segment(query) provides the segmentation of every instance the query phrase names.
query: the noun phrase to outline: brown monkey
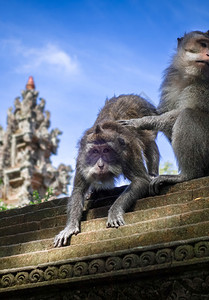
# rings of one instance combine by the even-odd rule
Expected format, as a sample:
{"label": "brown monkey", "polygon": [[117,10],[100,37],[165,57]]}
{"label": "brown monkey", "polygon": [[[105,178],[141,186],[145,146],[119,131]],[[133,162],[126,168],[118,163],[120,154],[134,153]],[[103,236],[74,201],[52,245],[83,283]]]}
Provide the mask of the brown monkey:
{"label": "brown monkey", "polygon": [[[123,214],[134,202],[137,199],[148,195],[151,176],[158,174],[159,154],[157,146],[155,142],[156,133],[149,131],[138,131],[132,128],[126,128],[115,121],[122,118],[126,119],[135,117],[141,117],[147,115],[156,115],[155,107],[139,96],[131,95],[122,95],[106,101],[105,105],[99,114],[92,128],[87,130],[81,140],[77,160],[73,191],[68,204],[67,221],[66,227],[55,238],[54,245],[59,247],[67,244],[67,241],[70,236],[79,232],[79,226],[83,209],[84,196],[88,189],[94,190],[105,189],[109,189],[113,187],[115,178],[122,174],[131,182],[124,192],[119,196],[109,210],[107,225],[109,227],[117,227],[124,224]],[[146,162],[146,168],[144,164],[144,159]]]}
{"label": "brown monkey", "polygon": [[139,129],[149,129],[163,131],[172,144],[179,165],[180,175],[162,175],[154,178],[151,184],[152,191],[159,192],[159,185],[166,183],[175,183],[209,175],[209,32],[193,31],[178,39],[178,44],[177,51],[173,58],[171,65],[165,71],[165,75],[161,87],[161,99],[157,110],[160,115],[156,116],[120,122],[121,124],[133,126]]}

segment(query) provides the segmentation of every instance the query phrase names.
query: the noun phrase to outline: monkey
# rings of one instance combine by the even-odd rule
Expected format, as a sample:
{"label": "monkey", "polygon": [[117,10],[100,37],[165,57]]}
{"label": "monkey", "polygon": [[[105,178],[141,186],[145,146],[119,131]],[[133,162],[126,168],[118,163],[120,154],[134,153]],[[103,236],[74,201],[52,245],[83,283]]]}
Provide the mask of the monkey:
{"label": "monkey", "polygon": [[157,111],[158,115],[154,116],[146,116],[140,119],[124,120],[119,121],[120,124],[127,126],[133,126],[138,129],[154,130],[161,131],[166,135],[171,144],[178,163],[179,171],[179,175],[160,175],[152,180],[150,184],[150,189],[152,193],[159,193],[160,187],[165,184],[173,184],[209,175],[209,32],[193,31],[178,39],[177,49],[170,65],[165,71],[163,80],[160,88],[161,92],[161,96]]}
{"label": "monkey", "polygon": [[125,127],[115,122],[122,118],[127,119],[156,114],[156,108],[142,97],[135,95],[121,95],[118,97],[114,97],[109,100],[107,99],[103,108],[100,112],[93,126],[85,132],[79,143],[79,148],[76,163],[76,169],[72,193],[67,206],[67,220],[66,227],[54,238],[54,246],[59,247],[67,244],[68,239],[74,234],[80,233],[79,227],[83,209],[85,194],[89,189],[97,191],[114,188],[115,180],[122,174],[130,181],[129,185],[119,196],[110,208],[108,214],[107,227],[114,227],[116,228],[125,224],[123,215],[128,208],[131,207],[135,200],[147,196],[149,192],[149,183],[152,177],[158,175],[159,157],[159,151],[155,141],[156,133],[151,131],[143,131]]}

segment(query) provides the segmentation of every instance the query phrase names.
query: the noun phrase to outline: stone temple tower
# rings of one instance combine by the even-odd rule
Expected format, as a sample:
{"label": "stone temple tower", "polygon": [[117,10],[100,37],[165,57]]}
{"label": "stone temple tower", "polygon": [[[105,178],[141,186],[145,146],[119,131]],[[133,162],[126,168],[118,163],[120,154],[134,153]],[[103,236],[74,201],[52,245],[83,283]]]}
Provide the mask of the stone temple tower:
{"label": "stone temple tower", "polygon": [[14,102],[14,108],[9,108],[7,114],[7,127],[5,131],[0,127],[0,196],[5,202],[11,205],[23,205],[30,202],[34,190],[38,191],[42,198],[50,186],[56,196],[63,193],[67,194],[67,188],[72,170],[70,166],[60,164],[58,168],[53,167],[50,160],[51,154],[56,154],[59,142],[58,136],[63,132],[56,128],[49,131],[50,121],[50,112],[45,109],[45,101],[42,97],[37,101],[38,93],[35,89],[34,78],[30,76],[26,85],[26,89],[22,91],[22,100],[18,96]]}

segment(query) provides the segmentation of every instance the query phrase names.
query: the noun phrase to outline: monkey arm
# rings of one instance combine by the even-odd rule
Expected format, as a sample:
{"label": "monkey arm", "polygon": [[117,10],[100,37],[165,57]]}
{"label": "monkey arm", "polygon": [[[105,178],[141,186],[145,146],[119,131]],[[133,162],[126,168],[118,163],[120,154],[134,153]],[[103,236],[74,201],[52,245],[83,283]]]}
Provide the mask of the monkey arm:
{"label": "monkey arm", "polygon": [[118,122],[122,125],[126,126],[130,126],[134,127],[138,129],[147,130],[155,130],[160,131],[167,132],[171,130],[180,112],[180,110],[176,109],[156,116],[147,116],[140,118],[136,119],[122,120],[116,121]]}
{"label": "monkey arm", "polygon": [[116,200],[109,210],[108,213],[107,227],[116,227],[116,228],[125,224],[125,222],[123,218],[123,215],[127,209],[131,207],[137,199],[142,198],[148,195],[149,189],[149,181],[141,177],[135,177],[130,184],[126,189]]}
{"label": "monkey arm", "polygon": [[149,175],[152,176],[157,176],[159,173],[159,156],[160,156],[158,148],[156,142],[152,140],[147,140],[145,144],[144,154],[146,158],[146,163]]}
{"label": "monkey arm", "polygon": [[75,234],[79,233],[80,229],[79,228],[80,220],[82,215],[83,207],[83,194],[78,189],[76,192],[75,190],[69,200],[67,214],[67,223],[65,228],[55,237],[54,242],[54,246],[56,247],[60,247],[67,244],[68,238],[74,234]]}
{"label": "monkey arm", "polygon": [[82,180],[78,180],[77,176],[75,176],[75,185],[73,189],[71,197],[69,199],[67,209],[67,223],[65,228],[55,237],[54,242],[54,246],[56,247],[60,247],[63,245],[67,245],[67,242],[70,237],[74,234],[75,234],[79,233],[80,229],[80,221],[82,216],[84,201],[84,194],[87,188],[85,184],[84,184]]}

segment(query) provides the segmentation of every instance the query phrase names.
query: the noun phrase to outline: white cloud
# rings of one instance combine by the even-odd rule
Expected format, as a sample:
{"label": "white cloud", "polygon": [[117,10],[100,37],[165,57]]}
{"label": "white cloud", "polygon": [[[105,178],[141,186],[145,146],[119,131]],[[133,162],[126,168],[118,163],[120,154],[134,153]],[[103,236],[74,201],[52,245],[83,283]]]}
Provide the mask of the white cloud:
{"label": "white cloud", "polygon": [[77,59],[69,54],[58,46],[51,43],[46,44],[40,48],[31,47],[23,45],[20,41],[16,40],[8,40],[1,43],[5,49],[18,58],[15,65],[15,69],[18,73],[22,73],[30,71],[49,72],[63,72],[69,75],[77,74],[79,71],[79,65]]}
{"label": "white cloud", "polygon": [[37,69],[43,66],[53,67],[55,70],[55,68],[59,71],[64,71],[68,73],[74,73],[78,71],[78,65],[75,59],[74,59],[64,51],[56,46],[51,44],[47,44],[47,45],[40,49],[34,48],[26,49],[23,54],[24,57],[27,58],[27,63],[23,64],[22,68],[26,70],[33,69]]}

